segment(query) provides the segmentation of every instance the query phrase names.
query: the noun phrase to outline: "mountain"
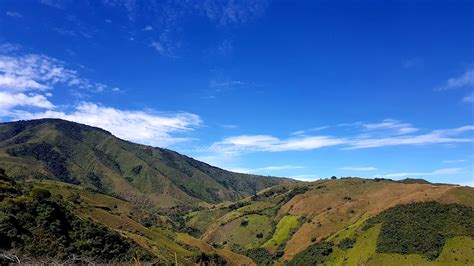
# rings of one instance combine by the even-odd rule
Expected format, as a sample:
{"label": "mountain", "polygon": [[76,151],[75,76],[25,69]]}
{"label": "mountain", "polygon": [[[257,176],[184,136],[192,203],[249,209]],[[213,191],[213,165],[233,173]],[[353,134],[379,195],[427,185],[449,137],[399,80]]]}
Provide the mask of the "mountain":
{"label": "mountain", "polygon": [[42,119],[37,120],[0,123],[0,167],[5,169],[8,174],[17,179],[50,179],[80,185],[133,202],[163,208],[194,206],[205,206],[209,204],[237,200],[253,194],[262,189],[276,185],[293,182],[289,179],[234,173],[217,168],[170,150],[131,143],[120,139],[105,130],[59,119]]}
{"label": "mountain", "polygon": [[43,119],[0,124],[0,240],[0,264],[15,263],[87,263],[150,262],[161,265],[244,265],[473,265],[474,258],[474,188],[445,184],[435,184],[419,179],[402,180],[349,178],[319,180],[312,182],[298,182],[287,179],[232,173],[206,164],[169,150],[134,144],[117,138],[104,130],[61,120]]}

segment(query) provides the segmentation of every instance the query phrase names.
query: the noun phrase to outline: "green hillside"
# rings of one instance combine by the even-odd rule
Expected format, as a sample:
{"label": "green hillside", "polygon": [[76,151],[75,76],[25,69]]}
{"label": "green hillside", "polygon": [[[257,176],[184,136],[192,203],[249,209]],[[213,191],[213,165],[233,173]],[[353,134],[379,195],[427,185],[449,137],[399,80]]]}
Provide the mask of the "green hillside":
{"label": "green hillside", "polygon": [[0,124],[0,167],[4,168],[9,175],[17,179],[51,179],[89,187],[99,192],[107,193],[133,202],[166,208],[181,206],[204,206],[209,203],[237,200],[245,196],[251,195],[262,189],[291,181],[284,179],[235,173],[223,170],[198,161],[170,150],[135,144],[116,138],[105,130],[57,119],[39,119],[41,120],[23,121]]}
{"label": "green hillside", "polygon": [[417,179],[403,180],[348,178],[321,180],[313,182],[296,182],[291,180],[234,173],[210,166],[169,150],[140,145],[121,140],[100,129],[60,120],[46,120],[6,123],[0,125],[0,253],[3,259],[0,263],[13,263],[18,256],[23,263],[96,262],[122,263],[145,262],[169,265],[177,261],[179,265],[425,265],[472,265],[474,261],[474,188],[432,183]]}

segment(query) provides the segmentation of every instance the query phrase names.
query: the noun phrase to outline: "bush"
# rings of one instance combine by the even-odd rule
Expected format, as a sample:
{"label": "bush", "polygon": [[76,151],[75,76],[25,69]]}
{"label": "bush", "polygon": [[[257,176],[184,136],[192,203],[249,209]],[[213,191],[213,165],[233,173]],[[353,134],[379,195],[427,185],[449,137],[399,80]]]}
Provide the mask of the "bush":
{"label": "bush", "polygon": [[345,250],[349,249],[353,247],[356,241],[356,239],[352,238],[346,238],[342,240],[341,240],[339,244],[338,243],[338,247],[344,250]]}
{"label": "bush", "polygon": [[32,198],[36,200],[41,202],[42,201],[50,199],[51,195],[51,194],[48,190],[40,188],[33,188],[31,192],[31,194]]}

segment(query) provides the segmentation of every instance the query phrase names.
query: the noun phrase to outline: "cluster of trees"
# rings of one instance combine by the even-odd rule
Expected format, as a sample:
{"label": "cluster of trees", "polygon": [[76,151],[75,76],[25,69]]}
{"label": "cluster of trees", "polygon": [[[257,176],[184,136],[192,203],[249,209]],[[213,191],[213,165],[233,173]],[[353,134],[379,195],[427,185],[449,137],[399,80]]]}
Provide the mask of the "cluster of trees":
{"label": "cluster of trees", "polygon": [[288,265],[313,265],[324,264],[324,263],[333,251],[333,244],[328,242],[320,242],[310,246],[305,250],[294,257],[293,260],[288,263]]}
{"label": "cluster of trees", "polygon": [[393,208],[386,210],[377,216],[368,220],[364,229],[369,228],[376,224],[382,223],[381,231],[377,243],[377,251],[383,253],[416,254],[421,254],[431,260],[436,259],[440,254],[445,243],[446,239],[456,236],[467,236],[474,237],[474,209],[468,206],[456,204],[443,204],[436,202],[425,202],[397,206]]}
{"label": "cluster of trees", "polygon": [[259,247],[261,248],[257,248],[249,249],[244,251],[244,254],[249,257],[258,265],[273,265],[275,261],[276,261],[283,256],[283,249],[278,250],[272,254],[265,248]]}
{"label": "cluster of trees", "polygon": [[[66,261],[73,256],[77,262],[130,262],[137,254],[142,258],[151,259],[150,255],[144,250],[118,233],[104,226],[99,225],[88,219],[82,219],[73,213],[69,205],[59,196],[52,196],[49,191],[41,188],[30,188],[26,187],[16,189],[17,193],[4,198],[0,202],[0,252],[3,256],[3,262],[14,257],[21,258],[28,258],[32,261],[52,262],[56,261]],[[12,183],[15,187],[20,185]]]}

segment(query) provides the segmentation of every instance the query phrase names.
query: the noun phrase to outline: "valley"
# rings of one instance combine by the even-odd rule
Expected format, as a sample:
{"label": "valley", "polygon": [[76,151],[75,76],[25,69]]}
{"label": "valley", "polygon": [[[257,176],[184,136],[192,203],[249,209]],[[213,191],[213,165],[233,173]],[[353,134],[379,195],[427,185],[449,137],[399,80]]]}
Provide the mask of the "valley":
{"label": "valley", "polygon": [[[45,262],[67,261],[74,254],[76,262],[147,261],[159,264],[200,265],[432,265],[471,265],[474,261],[474,188],[444,184],[432,184],[423,180],[411,180],[367,179],[351,177],[304,182],[281,178],[233,173],[206,164],[169,150],[140,145],[121,140],[100,129],[61,120],[44,119],[0,124],[0,168],[5,169],[0,182],[0,234],[3,240],[0,249],[4,254],[21,257],[24,263],[40,257],[31,248],[31,244],[46,252],[40,258]],[[110,255],[101,254],[101,247],[111,247],[109,242],[95,242],[90,234],[74,235],[71,230],[99,230],[121,245],[113,248],[122,255],[109,257],[115,253],[102,249]],[[67,235],[64,240],[49,239],[48,234]],[[62,253],[46,251],[55,244]],[[15,262],[3,257],[2,263]],[[20,213],[16,211],[20,206],[24,210]]]}

